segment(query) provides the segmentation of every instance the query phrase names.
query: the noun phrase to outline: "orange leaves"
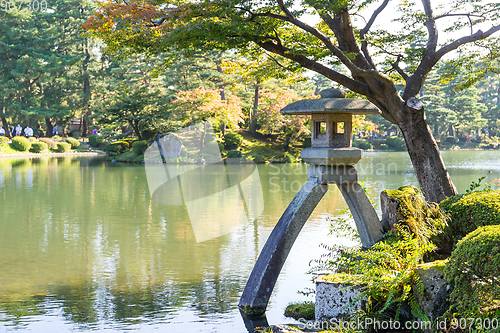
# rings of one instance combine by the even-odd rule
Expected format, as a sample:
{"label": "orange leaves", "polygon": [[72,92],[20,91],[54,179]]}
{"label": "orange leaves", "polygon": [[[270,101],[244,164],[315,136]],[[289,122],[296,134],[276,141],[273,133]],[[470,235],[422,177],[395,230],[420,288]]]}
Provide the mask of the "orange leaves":
{"label": "orange leaves", "polygon": [[236,127],[238,123],[244,121],[242,120],[243,114],[241,108],[241,100],[236,96],[230,96],[225,100],[221,100],[220,90],[198,88],[192,91],[181,91],[177,94],[177,98],[174,102],[180,112],[179,115],[183,113],[186,118],[187,122],[195,121],[198,120],[211,118],[219,122],[223,122],[230,127]]}
{"label": "orange leaves", "polygon": [[161,10],[152,4],[133,2],[128,4],[126,3],[116,3],[109,1],[100,4],[100,7],[93,16],[89,17],[83,28],[95,32],[103,32],[108,31],[116,27],[116,24],[119,22],[122,28],[134,26],[135,27],[146,27],[152,25],[152,20],[159,19],[163,14]]}

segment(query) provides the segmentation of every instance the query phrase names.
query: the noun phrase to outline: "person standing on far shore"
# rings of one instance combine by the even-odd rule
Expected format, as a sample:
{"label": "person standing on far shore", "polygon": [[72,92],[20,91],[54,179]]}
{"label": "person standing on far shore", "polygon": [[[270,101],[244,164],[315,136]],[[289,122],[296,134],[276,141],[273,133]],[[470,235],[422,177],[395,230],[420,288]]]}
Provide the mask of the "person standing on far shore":
{"label": "person standing on far shore", "polygon": [[15,129],[16,134],[14,135],[19,136],[21,136],[22,132],[22,126],[21,128],[20,124],[18,124]]}
{"label": "person standing on far shore", "polygon": [[5,131],[1,125],[0,128],[0,136],[5,136]]}
{"label": "person standing on far shore", "polygon": [[53,131],[52,129],[53,135],[53,136],[58,135],[58,129],[57,124],[54,124],[53,127]]}

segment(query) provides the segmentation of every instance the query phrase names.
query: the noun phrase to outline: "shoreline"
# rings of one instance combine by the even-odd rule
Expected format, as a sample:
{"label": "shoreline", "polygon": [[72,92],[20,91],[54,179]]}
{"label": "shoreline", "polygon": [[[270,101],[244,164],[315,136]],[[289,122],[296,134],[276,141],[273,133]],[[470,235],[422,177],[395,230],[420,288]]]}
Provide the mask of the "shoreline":
{"label": "shoreline", "polygon": [[36,153],[14,154],[0,154],[0,158],[11,158],[25,157],[29,158],[48,157],[53,157],[74,156],[106,156],[106,154],[101,152],[72,152],[74,153],[68,152],[70,153]]}

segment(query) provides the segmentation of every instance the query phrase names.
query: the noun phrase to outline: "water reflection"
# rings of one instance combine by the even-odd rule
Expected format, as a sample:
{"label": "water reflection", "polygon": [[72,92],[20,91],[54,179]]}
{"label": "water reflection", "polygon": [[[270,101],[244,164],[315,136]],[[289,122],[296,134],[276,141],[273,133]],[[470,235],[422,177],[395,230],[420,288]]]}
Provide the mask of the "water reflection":
{"label": "water reflection", "polygon": [[[307,176],[307,165],[258,165],[265,210],[257,220],[247,223],[235,232],[197,244],[186,207],[157,205],[151,199],[143,166],[109,165],[101,158],[44,157],[39,159],[0,159],[0,327],[22,328],[27,327],[39,332],[83,330],[112,330],[136,329],[141,332],[158,329],[187,332],[210,330],[217,332],[246,332],[245,325],[237,309],[238,298],[260,250],[281,214]],[[307,287],[307,263],[316,256],[314,251],[325,238],[328,230],[327,216],[336,212],[345,205],[337,189],[331,185],[330,190],[312,215],[298,239],[278,281],[268,312],[269,323],[291,322],[280,315],[288,301],[298,299],[297,290]],[[403,153],[367,153],[359,166],[359,180],[364,182],[370,194],[377,199],[381,190],[416,183],[407,155]],[[471,182],[492,169],[489,179],[500,178],[500,158],[493,152],[447,152],[443,155],[459,191],[465,191]]]}

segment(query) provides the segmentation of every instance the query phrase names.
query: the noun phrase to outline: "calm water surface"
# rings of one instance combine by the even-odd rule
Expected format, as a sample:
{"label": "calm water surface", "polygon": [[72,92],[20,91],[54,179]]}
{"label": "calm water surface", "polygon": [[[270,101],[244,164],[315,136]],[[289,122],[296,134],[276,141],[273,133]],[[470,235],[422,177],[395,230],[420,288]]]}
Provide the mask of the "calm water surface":
{"label": "calm water surface", "polygon": [[[307,177],[307,165],[258,165],[264,199],[264,212],[253,222],[242,225],[232,233],[200,243],[196,241],[186,208],[182,206],[163,206],[151,201],[144,166],[112,165],[99,158],[0,159],[0,332],[100,332],[248,332],[237,308],[238,300],[260,250],[281,214]],[[330,185],[330,190],[316,209],[299,236],[280,275],[268,308],[267,319],[270,324],[290,323],[294,321],[283,316],[284,309],[289,302],[308,299],[296,292],[313,286],[308,272],[310,259],[318,258],[323,251],[319,245],[338,243],[349,244],[349,240],[328,236],[328,217],[337,214],[345,204],[336,188]],[[365,158],[357,166],[360,179],[377,200],[380,190],[417,184],[407,153],[365,153]],[[464,192],[472,181],[483,175],[489,180],[500,178],[500,155],[494,151],[446,151],[442,155],[460,192]]]}

